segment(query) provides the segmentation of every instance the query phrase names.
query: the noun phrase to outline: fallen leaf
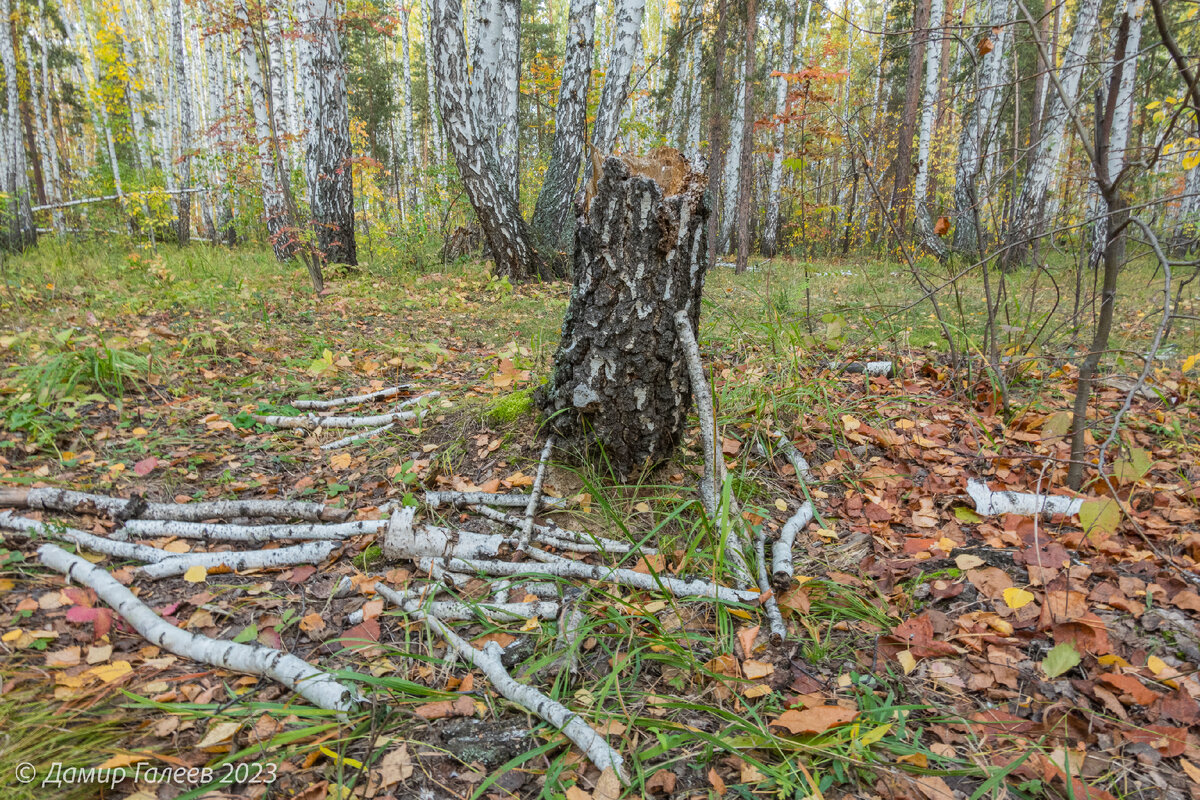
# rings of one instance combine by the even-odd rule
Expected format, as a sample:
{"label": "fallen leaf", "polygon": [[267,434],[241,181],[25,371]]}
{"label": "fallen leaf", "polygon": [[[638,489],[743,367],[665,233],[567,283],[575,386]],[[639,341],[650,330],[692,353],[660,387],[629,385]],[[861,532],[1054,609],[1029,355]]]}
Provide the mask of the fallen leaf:
{"label": "fallen leaf", "polygon": [[1035,596],[1030,592],[1024,589],[1013,587],[1009,587],[1003,591],[1003,597],[1006,605],[1010,608],[1015,609],[1019,609],[1027,605],[1035,599]]}
{"label": "fallen leaf", "polygon": [[669,795],[674,793],[677,781],[677,777],[675,773],[667,769],[659,769],[645,782],[645,790],[651,794],[664,794]]}
{"label": "fallen leaf", "polygon": [[204,737],[196,746],[198,749],[204,749],[216,746],[230,741],[241,726],[241,722],[220,722],[215,724],[209,729]]}
{"label": "fallen leaf", "polygon": [[134,468],[135,474],[139,476],[145,476],[151,473],[158,466],[159,462],[156,457],[150,456],[135,463]]}
{"label": "fallen leaf", "polygon": [[189,583],[203,583],[206,579],[208,574],[206,566],[200,565],[194,565],[186,570],[183,576],[184,580]]}
{"label": "fallen leaf", "polygon": [[823,705],[801,710],[789,709],[768,724],[772,726],[786,727],[792,734],[812,734],[821,733],[837,725],[848,723],[857,717],[859,711],[838,706]]}
{"label": "fallen leaf", "polygon": [[1041,663],[1041,665],[1047,676],[1053,679],[1063,674],[1078,665],[1081,660],[1081,656],[1070,642],[1061,642],[1052,649]]}

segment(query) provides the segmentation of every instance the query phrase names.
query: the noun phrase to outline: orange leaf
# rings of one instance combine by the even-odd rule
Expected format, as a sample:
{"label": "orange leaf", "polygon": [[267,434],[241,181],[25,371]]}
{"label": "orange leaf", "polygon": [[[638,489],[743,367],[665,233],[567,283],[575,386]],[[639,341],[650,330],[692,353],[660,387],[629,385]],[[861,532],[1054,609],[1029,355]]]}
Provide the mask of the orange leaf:
{"label": "orange leaf", "polygon": [[857,717],[859,711],[836,706],[818,706],[801,710],[789,709],[769,725],[784,727],[794,734],[814,734],[821,733],[832,727],[850,722]]}

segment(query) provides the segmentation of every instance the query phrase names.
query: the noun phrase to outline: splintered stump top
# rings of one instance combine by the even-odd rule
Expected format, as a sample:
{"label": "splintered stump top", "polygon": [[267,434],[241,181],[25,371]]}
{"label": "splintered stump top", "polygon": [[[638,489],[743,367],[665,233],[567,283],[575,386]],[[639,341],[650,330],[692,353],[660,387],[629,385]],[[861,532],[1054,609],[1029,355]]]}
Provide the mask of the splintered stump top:
{"label": "splintered stump top", "polygon": [[[574,284],[550,383],[538,393],[538,403],[566,451],[582,457],[604,458],[621,478],[668,457],[679,441],[692,397],[687,370],[676,340],[674,313],[685,310],[695,330],[707,264],[705,184],[703,173],[693,172],[679,154],[666,159],[658,152],[648,159],[607,158],[590,202],[578,220],[574,254]],[[666,196],[660,180],[675,192]]]}

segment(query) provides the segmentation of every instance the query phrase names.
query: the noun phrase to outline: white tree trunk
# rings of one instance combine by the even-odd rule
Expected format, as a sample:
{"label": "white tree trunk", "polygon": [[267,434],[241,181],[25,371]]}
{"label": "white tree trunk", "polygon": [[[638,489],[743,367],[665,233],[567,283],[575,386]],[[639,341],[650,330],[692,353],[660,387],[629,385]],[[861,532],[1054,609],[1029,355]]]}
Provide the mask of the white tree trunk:
{"label": "white tree trunk", "polygon": [[275,256],[281,261],[290,260],[295,252],[295,227],[288,208],[273,152],[274,140],[259,56],[255,43],[257,20],[250,20],[245,0],[238,0],[237,15],[243,26],[241,49],[242,64],[246,75],[246,92],[253,116],[256,148],[265,219]]}
{"label": "white tree trunk", "polygon": [[[44,27],[45,14],[44,1],[39,6],[42,22],[40,35],[35,36],[32,29],[27,31],[26,54],[29,82],[31,112],[35,121],[35,130],[47,200],[53,206],[61,203],[64,199],[57,139],[50,110],[52,87],[48,65],[48,42],[45,38]],[[51,215],[55,232],[60,236],[65,235],[65,219],[61,208],[52,208]],[[39,60],[35,61],[34,54],[35,48],[39,54]]]}
{"label": "white tree trunk", "polygon": [[1022,262],[1032,240],[1041,234],[1044,227],[1047,199],[1051,192],[1055,170],[1064,143],[1069,116],[1069,107],[1075,104],[1083,71],[1098,20],[1100,0],[1081,0],[1074,29],[1058,75],[1065,99],[1053,85],[1049,90],[1050,99],[1036,150],[1015,203],[1007,237],[1006,265],[1013,266]]}
{"label": "white tree trunk", "polygon": [[[613,41],[592,137],[592,143],[597,153],[602,157],[609,155],[613,149],[618,131],[618,124],[624,104],[627,98],[636,42],[639,37],[645,9],[645,0],[615,0]],[[588,159],[585,166],[584,182],[585,186],[591,176],[593,159]]]}
{"label": "white tree trunk", "polygon": [[0,0],[0,60],[3,64],[6,94],[3,127],[4,144],[3,153],[3,188],[10,200],[3,210],[6,218],[3,231],[5,249],[19,251],[36,244],[37,234],[33,220],[25,145],[22,133],[19,86],[16,77],[18,73],[12,26],[11,0]]}
{"label": "white tree trunk", "polygon": [[520,0],[478,0],[475,18],[476,39],[472,42],[473,50],[471,77],[471,107],[481,135],[493,141],[497,157],[502,187],[517,199],[517,98],[518,92]]}
{"label": "white tree trunk", "polygon": [[[1109,181],[1115,181],[1125,166],[1126,152],[1133,121],[1134,90],[1145,5],[1145,0],[1125,0],[1119,3],[1115,23],[1119,27],[1122,16],[1128,16],[1128,33],[1124,56],[1120,64],[1112,64],[1105,76],[1103,89],[1107,89],[1113,70],[1120,68],[1120,78],[1117,91],[1108,146],[1106,168]],[[1101,263],[1108,236],[1108,220],[1103,211],[1103,202],[1089,203],[1089,215],[1093,218],[1091,248],[1089,260],[1094,269]],[[1093,182],[1088,200],[1100,201],[1099,194]]]}
{"label": "white tree trunk", "polygon": [[213,190],[211,197],[214,234],[216,239],[230,245],[236,244],[236,234],[233,227],[233,214],[223,157],[226,122],[228,115],[228,93],[223,48],[223,37],[219,34],[212,34],[204,38],[207,79],[206,83],[210,113],[208,143],[209,150],[208,167],[208,179]]}
{"label": "white tree trunk", "polygon": [[1004,69],[1006,46],[1012,30],[1007,24],[1010,11],[1010,0],[990,0],[987,10],[991,31],[986,33],[994,48],[981,57],[976,69],[975,96],[967,113],[959,138],[955,185],[955,223],[954,248],[969,255],[978,252],[980,244],[980,231],[977,224],[984,193],[979,191],[979,178],[983,165],[984,154],[990,150],[988,135],[997,116],[999,103],[1002,99],[1000,87]]}
{"label": "white tree trunk", "polygon": [[914,220],[918,236],[926,248],[941,258],[946,252],[945,243],[933,232],[933,223],[927,197],[931,164],[930,153],[936,115],[937,98],[941,72],[941,37],[944,33],[944,0],[931,0],[930,21],[931,31],[939,31],[936,40],[932,35],[926,47],[926,66],[917,156],[918,162],[913,193],[915,207]]}
{"label": "white tree trunk", "polygon": [[[778,251],[780,226],[781,200],[784,154],[784,125],[777,121],[773,127],[773,149],[767,200],[766,218],[761,245],[763,255],[772,256]],[[779,72],[792,73],[794,56],[795,32],[794,9],[789,1],[785,6],[779,64]],[[775,116],[780,117],[785,113],[788,88],[788,81],[783,77],[775,78]]]}
{"label": "white tree trunk", "polygon": [[309,200],[317,251],[324,263],[357,265],[354,221],[352,151],[350,135],[346,71],[340,32],[342,6],[339,0],[307,0],[304,12],[308,59],[303,76],[307,88],[305,94],[313,101],[306,105],[306,173],[308,177]]}
{"label": "white tree trunk", "polygon": [[594,18],[597,0],[571,0],[562,77],[555,115],[555,131],[550,160],[531,221],[531,226],[540,251],[562,253],[565,262],[571,249],[574,227],[573,203],[586,144],[587,93],[590,82],[594,43]]}
{"label": "white tree trunk", "polygon": [[171,48],[174,73],[179,101],[179,127],[180,150],[178,186],[182,191],[176,202],[177,217],[176,230],[177,241],[181,245],[186,245],[190,242],[191,220],[191,195],[187,192],[191,187],[191,165],[192,133],[194,126],[192,99],[192,88],[187,69],[185,29],[182,0],[171,0]]}
{"label": "white tree trunk", "polygon": [[406,165],[404,177],[409,209],[416,209],[420,202],[419,182],[417,178],[417,153],[414,129],[414,104],[412,78],[411,44],[410,39],[411,7],[401,6],[401,31],[403,86],[403,140]]}
{"label": "white tree trunk", "polygon": [[732,120],[729,131],[729,144],[725,157],[722,185],[723,196],[719,232],[718,252],[728,253],[731,246],[733,227],[736,220],[736,209],[739,192],[740,162],[745,123],[744,100],[746,88],[744,76],[739,69],[739,78],[735,95]]}
{"label": "white tree trunk", "polygon": [[689,62],[689,71],[690,91],[687,115],[687,133],[684,153],[691,164],[699,164],[701,156],[700,142],[701,138],[702,66],[702,50],[703,40],[702,27],[693,32]]}
{"label": "white tree trunk", "polygon": [[529,228],[521,216],[516,197],[504,188],[494,141],[481,134],[471,107],[470,84],[467,72],[466,44],[463,37],[461,0],[428,0],[432,16],[430,24],[439,107],[447,140],[453,153],[466,192],[487,238],[497,274],[520,279],[542,271],[542,264],[531,243]]}
{"label": "white tree trunk", "polygon": [[[431,53],[432,42],[431,23],[431,4],[438,0],[424,0],[424,12],[422,16],[422,34],[425,59],[428,123],[430,130],[430,142],[431,158],[434,163],[440,166],[444,158],[445,144],[440,112],[435,91],[436,77],[435,58]],[[440,173],[434,181],[440,191],[442,183]]]}

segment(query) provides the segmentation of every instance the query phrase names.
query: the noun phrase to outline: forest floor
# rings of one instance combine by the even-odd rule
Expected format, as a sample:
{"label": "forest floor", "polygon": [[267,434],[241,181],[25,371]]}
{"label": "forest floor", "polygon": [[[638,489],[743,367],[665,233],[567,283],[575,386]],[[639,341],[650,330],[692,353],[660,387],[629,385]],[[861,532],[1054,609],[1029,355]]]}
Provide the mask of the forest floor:
{"label": "forest floor", "polygon": [[[953,372],[930,309],[904,267],[859,259],[763,265],[741,278],[721,266],[709,278],[700,339],[717,401],[723,453],[748,522],[774,533],[808,496],[819,514],[797,541],[797,581],[779,597],[791,631],[783,646],[771,645],[757,610],[598,585],[586,597],[579,675],[555,674],[557,620],[462,624],[464,636],[509,647],[514,672],[581,714],[627,759],[634,797],[862,797],[1200,797],[1200,405],[1197,325],[1180,325],[1125,418],[1111,478],[1087,485],[1079,515],[1049,519],[980,515],[965,491],[969,477],[1005,488],[1063,494],[1074,353],[1069,307],[1036,273],[1011,276],[1003,353],[1010,367],[1010,413],[978,364],[984,293],[974,277],[941,297],[970,365]],[[159,500],[286,497],[320,501],[371,521],[388,500],[420,505],[423,489],[527,490],[543,443],[528,394],[548,373],[569,288],[566,284],[510,286],[471,263],[434,271],[331,276],[331,294],[315,301],[298,271],[281,268],[260,252],[46,246],[0,267],[0,488],[51,486]],[[496,696],[486,678],[450,661],[423,624],[381,605],[374,582],[400,587],[415,579],[411,562],[386,563],[372,534],[352,538],[320,566],[151,580],[100,558],[166,620],[205,635],[282,647],[314,663],[369,675],[376,705],[343,721],[303,704],[272,682],[211,669],[153,646],[37,560],[36,541],[8,534],[0,555],[0,781],[9,797],[46,796],[40,783],[53,762],[72,767],[260,765],[231,786],[122,784],[116,794],[151,797],[613,797],[609,786],[559,735]],[[545,489],[567,505],[550,516],[562,526],[656,547],[660,556],[607,556],[640,570],[721,578],[716,540],[695,499],[702,447],[692,426],[676,459],[628,484],[593,467],[552,464]],[[250,413],[294,414],[293,399],[336,397],[403,383],[443,393],[423,417],[386,435],[330,452],[318,448],[345,433],[280,430],[254,423]],[[1157,325],[1152,268],[1133,265],[1122,277],[1116,349],[1143,350]],[[1102,441],[1143,362],[1115,357],[1098,392],[1095,438]],[[801,483],[786,459],[754,448],[782,428],[814,467],[814,481]],[[893,358],[897,376],[871,379],[827,367],[851,359]],[[103,515],[45,516],[102,535],[117,525]],[[484,530],[477,518],[422,509],[422,517]],[[10,778],[18,763],[34,763],[39,779],[23,787]],[[179,553],[202,544],[162,536],[146,542]],[[1030,351],[1023,340],[1045,324],[1052,345]],[[66,796],[95,797],[96,786],[57,787]],[[464,596],[487,597],[490,586],[476,578]],[[331,590],[346,576],[355,588],[342,597]],[[1195,291],[1180,312],[1200,316]]]}

